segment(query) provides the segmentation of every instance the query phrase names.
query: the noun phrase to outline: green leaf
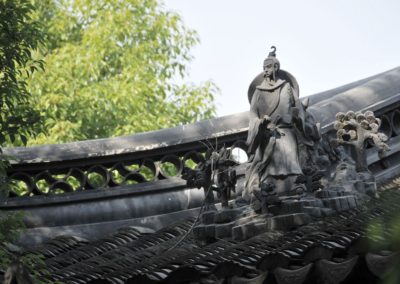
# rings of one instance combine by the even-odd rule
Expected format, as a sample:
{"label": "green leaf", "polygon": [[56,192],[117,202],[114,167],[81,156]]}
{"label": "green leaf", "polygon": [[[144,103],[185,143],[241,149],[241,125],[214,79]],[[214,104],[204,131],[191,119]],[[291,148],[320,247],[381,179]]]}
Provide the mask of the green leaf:
{"label": "green leaf", "polygon": [[26,136],[21,134],[20,137],[21,140],[24,146],[26,146],[27,142],[27,137]]}

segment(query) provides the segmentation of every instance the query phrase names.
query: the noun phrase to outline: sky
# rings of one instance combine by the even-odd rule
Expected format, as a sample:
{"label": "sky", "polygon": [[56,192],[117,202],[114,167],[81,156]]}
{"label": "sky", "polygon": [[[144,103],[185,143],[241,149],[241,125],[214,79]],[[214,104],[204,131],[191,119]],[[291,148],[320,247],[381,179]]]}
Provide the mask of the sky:
{"label": "sky", "polygon": [[248,110],[247,89],[254,77],[262,71],[263,60],[267,57],[272,45],[277,46],[277,57],[281,64],[281,68],[288,71],[296,77],[300,86],[300,96],[306,96],[337,87],[400,66],[400,0],[394,0],[274,0],[164,0],[165,8],[180,13],[187,27],[197,30],[201,43],[192,50],[194,59],[189,65],[190,73],[186,81],[197,83],[211,80],[222,90],[216,99],[217,117]]}

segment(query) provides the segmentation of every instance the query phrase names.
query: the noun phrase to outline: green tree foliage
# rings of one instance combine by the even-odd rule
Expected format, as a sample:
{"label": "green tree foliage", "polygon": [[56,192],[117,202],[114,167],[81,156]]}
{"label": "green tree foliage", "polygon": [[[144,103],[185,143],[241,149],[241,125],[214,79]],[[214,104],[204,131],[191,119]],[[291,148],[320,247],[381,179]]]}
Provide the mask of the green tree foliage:
{"label": "green tree foliage", "polygon": [[[13,143],[26,144],[27,138],[41,130],[39,122],[39,112],[34,110],[30,103],[31,97],[28,91],[26,81],[36,71],[43,68],[43,61],[36,59],[33,53],[43,43],[42,28],[38,22],[31,18],[34,8],[29,0],[0,0],[0,146]],[[14,241],[25,228],[23,220],[24,214],[20,212],[6,212],[0,211],[0,270],[4,271],[15,256],[7,246]],[[3,155],[0,147],[0,199],[5,198],[10,185],[6,173],[9,162]],[[27,254],[20,257],[21,262],[32,268],[35,262],[36,266],[41,260],[42,256]]]}
{"label": "green tree foliage", "polygon": [[199,41],[195,32],[185,27],[179,15],[166,10],[164,6],[156,0],[39,0],[34,3],[40,12],[35,15],[37,19],[47,25],[45,29],[47,46],[42,52],[45,57],[46,71],[34,74],[29,83],[30,88],[35,97],[35,104],[37,108],[46,119],[45,123],[48,133],[30,141],[29,144],[55,143],[123,135],[169,127],[212,117],[215,113],[214,96],[217,91],[213,83],[207,82],[200,85],[188,84],[174,84],[173,81],[183,80],[187,74],[187,64],[191,59],[189,51]]}
{"label": "green tree foliage", "polygon": [[[43,69],[43,61],[36,59],[32,54],[40,47],[44,40],[42,36],[42,27],[38,22],[31,18],[34,11],[34,7],[29,0],[0,0],[0,147],[5,144],[26,144],[27,138],[41,130],[39,122],[39,112],[33,109],[31,105],[31,96],[27,88],[27,81],[37,69]],[[9,164],[7,157],[3,157],[1,147],[0,150],[0,198],[6,196],[9,189],[9,185],[6,174],[6,171]]]}
{"label": "green tree foliage", "polygon": [[[380,203],[380,208],[387,208],[386,213],[369,221],[366,227],[366,235],[368,240],[367,247],[371,252],[380,253],[385,252],[387,253],[400,251],[400,213],[395,208],[394,204],[399,204],[400,200],[400,196],[396,194],[391,193],[391,191],[399,191],[398,184],[393,182],[394,187],[385,191],[381,191],[378,199],[374,200]],[[392,260],[394,262],[388,267],[387,267],[381,283],[392,284],[400,283],[400,272],[398,268],[400,265],[400,257],[399,255]]]}
{"label": "green tree foliage", "polygon": [[[13,143],[26,144],[28,136],[36,133],[40,128],[38,125],[39,117],[39,113],[32,108],[30,104],[30,94],[27,89],[27,85],[26,80],[39,68],[43,68],[43,62],[33,58],[32,53],[44,42],[40,32],[42,28],[39,23],[31,18],[32,13],[34,9],[29,0],[0,0],[0,199],[6,198],[10,189],[10,184],[6,172],[9,165],[9,161],[2,153],[1,146],[8,143]],[[3,243],[6,239],[11,240],[18,228],[22,228],[22,220],[19,215],[7,214],[0,214],[0,243]],[[5,251],[0,246],[0,266],[8,259],[4,257]],[[20,222],[15,221],[19,218]]]}
{"label": "green tree foliage", "polygon": [[31,14],[34,9],[29,0],[0,0],[0,146],[6,143],[12,143],[16,140],[25,145],[28,136],[34,134],[38,129],[34,127],[39,120],[38,112],[33,110],[30,104],[30,94],[27,89],[26,80],[39,68],[43,68],[43,61],[33,59],[32,52],[37,49],[43,41],[41,34],[41,28],[38,22],[31,19]]}
{"label": "green tree foliage", "polygon": [[[47,275],[49,273],[44,262],[44,256],[40,254],[27,252],[22,253],[18,247],[11,244],[16,241],[20,235],[26,228],[23,221],[24,213],[20,212],[6,212],[0,211],[0,270],[5,272],[14,259],[25,265],[34,281],[34,283],[50,283],[43,279],[43,275]],[[9,250],[12,245],[14,247],[13,251]],[[40,267],[40,273],[38,270]]]}
{"label": "green tree foliage", "polygon": [[5,245],[14,241],[18,237],[20,233],[25,227],[23,220],[23,213],[8,213],[0,211],[0,268],[2,269],[6,268],[11,261],[11,254],[8,250]]}

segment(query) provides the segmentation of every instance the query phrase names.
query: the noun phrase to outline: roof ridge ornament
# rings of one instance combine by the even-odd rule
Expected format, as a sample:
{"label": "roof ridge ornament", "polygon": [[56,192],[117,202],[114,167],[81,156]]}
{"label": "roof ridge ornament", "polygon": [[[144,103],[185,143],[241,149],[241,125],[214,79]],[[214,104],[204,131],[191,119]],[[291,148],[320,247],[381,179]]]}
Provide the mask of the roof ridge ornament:
{"label": "roof ridge ornament", "polygon": [[268,57],[275,57],[276,59],[276,47],[273,45],[269,48],[273,50],[271,52],[270,50]]}

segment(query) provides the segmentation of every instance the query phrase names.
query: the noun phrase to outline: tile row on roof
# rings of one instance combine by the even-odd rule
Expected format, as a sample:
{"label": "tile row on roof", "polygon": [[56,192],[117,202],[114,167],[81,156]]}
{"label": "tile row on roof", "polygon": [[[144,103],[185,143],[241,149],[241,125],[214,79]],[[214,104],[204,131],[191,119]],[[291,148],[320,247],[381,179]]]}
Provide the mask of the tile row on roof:
{"label": "tile row on roof", "polygon": [[[287,232],[277,231],[266,232],[242,242],[223,239],[204,246],[196,242],[189,233],[195,220],[191,218],[164,228],[152,234],[141,234],[134,228],[129,227],[120,229],[114,234],[96,241],[90,242],[74,237],[58,237],[30,251],[31,252],[44,254],[46,267],[37,267],[38,271],[42,271],[45,278],[63,283],[223,283],[283,283],[375,283],[384,276],[388,266],[398,257],[397,247],[388,241],[393,232],[389,226],[382,227],[385,231],[378,236],[368,234],[368,225],[380,220],[388,220],[400,211],[400,190],[392,189],[382,193],[380,198],[372,201],[366,207],[349,210],[330,217],[316,218],[309,224]],[[50,273],[46,276],[45,269]]]}

